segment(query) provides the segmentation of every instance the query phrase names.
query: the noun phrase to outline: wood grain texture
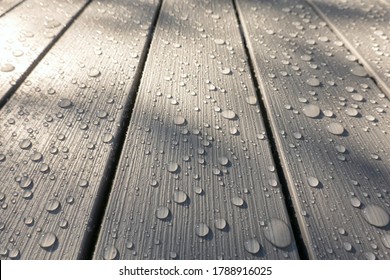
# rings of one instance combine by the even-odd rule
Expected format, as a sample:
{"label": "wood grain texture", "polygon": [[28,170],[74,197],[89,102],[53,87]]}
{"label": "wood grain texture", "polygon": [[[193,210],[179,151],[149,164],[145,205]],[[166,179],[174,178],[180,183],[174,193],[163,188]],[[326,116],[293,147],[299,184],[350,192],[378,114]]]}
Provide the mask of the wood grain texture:
{"label": "wood grain texture", "polygon": [[346,1],[334,0],[329,1],[319,0],[309,0],[318,13],[323,17],[336,33],[342,39],[353,54],[364,66],[369,74],[375,79],[381,89],[390,97],[390,8],[388,0],[365,1],[361,0]]}
{"label": "wood grain texture", "polygon": [[93,235],[99,225],[96,217],[103,206],[102,200],[108,186],[115,157],[123,128],[122,123],[128,113],[130,96],[134,93],[141,69],[138,62],[143,61],[146,54],[145,45],[149,38],[151,24],[158,8],[158,1],[151,0],[127,1],[114,1],[94,2],[89,5],[33,71],[0,112],[0,198],[1,210],[0,243],[1,259],[72,259],[85,257]]}
{"label": "wood grain texture", "polygon": [[[95,259],[297,259],[298,255],[291,231],[282,193],[271,154],[246,56],[238,27],[233,4],[229,1],[192,1],[168,0],[163,3],[141,82],[121,158],[95,253]],[[276,248],[268,239],[277,244],[284,249]]]}
{"label": "wood grain texture", "polygon": [[26,0],[4,0],[0,1],[0,17],[2,16],[16,6]]}
{"label": "wood grain texture", "polygon": [[[300,0],[286,1],[281,0],[263,1],[246,0],[237,2],[240,17],[242,21],[250,52],[255,65],[257,75],[281,158],[300,225],[309,255],[312,259],[349,259],[366,258],[389,259],[389,230],[388,217],[390,201],[390,163],[389,159],[390,143],[388,134],[390,121],[388,113],[390,102],[369,77],[355,77],[350,70],[360,65],[347,59],[348,51],[330,29],[306,3]],[[342,132],[342,135],[332,134]]]}
{"label": "wood grain texture", "polygon": [[10,95],[28,69],[32,67],[47,50],[60,32],[70,23],[72,19],[84,6],[88,0],[58,0],[50,1],[28,0],[0,18],[0,99],[0,104],[4,103],[6,98]]}

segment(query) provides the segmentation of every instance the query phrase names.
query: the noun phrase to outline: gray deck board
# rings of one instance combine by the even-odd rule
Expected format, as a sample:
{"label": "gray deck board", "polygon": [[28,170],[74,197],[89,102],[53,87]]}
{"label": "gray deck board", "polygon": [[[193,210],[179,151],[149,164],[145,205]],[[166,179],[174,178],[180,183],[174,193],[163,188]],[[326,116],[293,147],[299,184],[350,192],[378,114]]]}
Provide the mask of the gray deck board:
{"label": "gray deck board", "polygon": [[95,253],[95,259],[297,259],[298,255],[292,234],[282,192],[271,154],[247,60],[237,24],[234,8],[231,1],[194,1],[166,0],[163,4],[144,71],[119,165]]}
{"label": "gray deck board", "polygon": [[[110,169],[117,152],[123,121],[128,113],[130,96],[134,93],[141,71],[139,62],[144,60],[151,24],[158,8],[158,1],[93,1],[54,46],[0,111],[0,259],[74,259],[87,257],[88,243],[100,224],[96,218],[102,205],[102,197],[110,179]],[[63,21],[59,14],[59,22]]]}
{"label": "gray deck board", "polygon": [[307,2],[312,3],[316,10],[326,19],[328,23],[344,41],[346,45],[352,52],[356,59],[360,61],[365,67],[368,73],[373,77],[384,92],[390,97],[390,6],[388,0],[379,0],[369,1],[359,0],[347,1],[333,0],[329,1],[319,0],[311,0]]}
{"label": "gray deck board", "polygon": [[56,37],[82,8],[86,4],[87,0],[74,0],[68,1],[58,0],[50,1],[28,0],[0,18],[0,105],[10,95],[25,73],[31,67],[39,60],[39,56],[44,54],[47,49]]}
{"label": "gray deck board", "polygon": [[390,259],[389,241],[390,183],[389,139],[390,127],[389,109],[390,103],[384,94],[369,77],[359,77],[352,74],[351,69],[357,69],[359,63],[348,60],[346,56],[350,54],[339,39],[306,2],[298,0],[286,1],[281,0],[265,1],[246,0],[237,2],[240,17],[243,24],[249,48],[269,117],[296,211],[303,236],[310,258],[317,259]]}
{"label": "gray deck board", "polygon": [[4,0],[0,1],[0,17],[2,16],[16,6],[26,0]]}

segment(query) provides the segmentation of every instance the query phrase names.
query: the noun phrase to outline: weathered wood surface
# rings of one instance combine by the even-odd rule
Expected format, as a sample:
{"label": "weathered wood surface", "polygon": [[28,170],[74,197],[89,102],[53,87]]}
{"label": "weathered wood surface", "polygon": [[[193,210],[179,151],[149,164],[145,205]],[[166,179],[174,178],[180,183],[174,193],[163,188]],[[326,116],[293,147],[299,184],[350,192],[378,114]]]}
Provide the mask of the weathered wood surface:
{"label": "weathered wood surface", "polygon": [[10,95],[28,70],[34,66],[45,53],[55,39],[72,20],[88,1],[86,0],[72,0],[68,1],[60,0],[46,1],[32,0],[28,0],[0,18],[0,105],[4,103],[6,98]]}
{"label": "weathered wood surface", "polygon": [[237,23],[234,7],[231,1],[192,1],[168,0],[163,3],[138,93],[122,155],[120,160],[95,254],[95,259],[296,259],[298,255],[292,234],[280,184],[277,177],[246,56]]}
{"label": "weathered wood surface", "polygon": [[368,73],[373,77],[384,92],[390,97],[390,9],[389,2],[382,0],[367,1],[361,0],[344,1],[338,0],[311,0],[309,1],[320,15],[324,18],[340,38],[342,38],[346,45],[351,51],[353,55],[349,55],[347,59],[360,61],[365,67]]}
{"label": "weathered wood surface", "polygon": [[298,0],[284,0],[264,1],[246,0],[237,2],[239,14],[243,24],[251,56],[254,61],[257,75],[288,182],[309,256],[315,259],[349,259],[364,258],[390,259],[389,229],[390,181],[389,101],[370,78],[355,76],[361,72],[358,63],[346,58],[350,54],[342,43],[306,2]]}
{"label": "weathered wood surface", "polygon": [[22,2],[26,0],[1,0],[0,3],[0,17]]}
{"label": "weathered wood surface", "polygon": [[[0,111],[0,202],[1,206],[0,247],[0,259],[66,259],[85,258],[93,248],[93,236],[100,224],[98,220],[112,171],[120,135],[123,131],[122,123],[128,112],[130,96],[134,93],[141,71],[139,62],[144,59],[151,24],[158,7],[158,1],[122,1],[92,2],[49,52]],[[40,36],[37,31],[43,24],[41,15],[33,34]]]}

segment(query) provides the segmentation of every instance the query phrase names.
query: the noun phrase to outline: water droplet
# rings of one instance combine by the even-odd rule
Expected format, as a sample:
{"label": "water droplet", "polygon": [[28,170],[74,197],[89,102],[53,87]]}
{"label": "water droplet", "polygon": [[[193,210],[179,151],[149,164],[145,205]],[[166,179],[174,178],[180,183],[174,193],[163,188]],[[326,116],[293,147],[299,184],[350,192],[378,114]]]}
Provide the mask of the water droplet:
{"label": "water droplet", "polygon": [[220,230],[226,229],[225,228],[227,225],[227,223],[225,219],[216,219],[215,222],[215,227]]}
{"label": "water droplet", "polygon": [[344,242],[343,245],[344,249],[348,252],[352,251],[352,247],[353,248],[351,243],[347,242]]}
{"label": "water droplet", "polygon": [[230,68],[224,67],[226,68],[222,68],[221,71],[221,73],[225,75],[230,75],[232,73]]}
{"label": "water droplet", "polygon": [[126,241],[126,248],[130,250],[134,249],[134,245],[135,246],[133,242],[132,241],[128,241],[127,243]]}
{"label": "water droplet", "polygon": [[353,108],[347,108],[345,111],[345,113],[349,116],[354,117],[358,116],[359,113],[357,109]]}
{"label": "water droplet", "polygon": [[32,142],[28,139],[23,139],[19,144],[19,146],[20,148],[25,150],[31,148],[32,144]]}
{"label": "water droplet", "polygon": [[367,76],[367,73],[365,69],[361,66],[357,66],[351,69],[351,73],[356,76],[363,77]]}
{"label": "water droplet", "polygon": [[109,133],[105,133],[102,135],[102,139],[103,143],[106,143],[107,144],[112,142],[114,138],[115,137],[111,134]]}
{"label": "water droplet", "polygon": [[316,78],[310,78],[306,81],[307,83],[307,84],[314,87],[318,87],[320,85],[320,81]]}
{"label": "water droplet", "polygon": [[208,225],[204,223],[200,223],[195,226],[195,231],[196,235],[198,235],[200,237],[204,237],[208,235],[210,230],[208,226],[206,226]]}
{"label": "water droplet", "polygon": [[11,64],[7,63],[2,65],[1,64],[0,71],[5,72],[11,72],[16,68]]}
{"label": "water droplet", "polygon": [[4,154],[0,154],[0,162],[4,162],[6,160],[6,156]]}
{"label": "water droplet", "polygon": [[319,116],[321,112],[320,108],[316,105],[308,104],[310,105],[305,105],[302,110],[304,114],[308,117],[313,118],[315,118]]}
{"label": "water droplet", "polygon": [[226,110],[221,113],[222,117],[225,117],[223,118],[227,119],[231,120],[235,118],[236,116],[235,112],[231,110]]}
{"label": "water droplet", "polygon": [[170,212],[169,208],[165,206],[159,206],[156,210],[156,217],[161,220],[165,219],[169,216]]}
{"label": "water droplet", "polygon": [[236,206],[240,207],[244,205],[244,200],[240,197],[233,197],[231,200],[232,204]]}
{"label": "water droplet", "polygon": [[112,260],[116,259],[118,255],[118,251],[116,247],[114,245],[110,245],[106,247],[105,247],[103,255],[103,259],[108,260]]}
{"label": "water droplet", "polygon": [[167,167],[167,170],[172,173],[176,172],[177,170],[178,172],[179,166],[176,162],[170,162]]}
{"label": "water droplet", "polygon": [[273,220],[272,218],[265,229],[264,227],[264,232],[266,239],[270,242],[275,246],[279,248],[284,248],[290,245],[292,241],[291,234],[290,230],[287,224],[283,221],[279,219],[275,218],[273,218]]}
{"label": "water droplet", "polygon": [[361,202],[358,198],[354,197],[353,196],[350,200],[352,206],[356,208],[359,208],[361,206]]}
{"label": "water droplet", "polygon": [[100,75],[100,71],[96,68],[92,67],[93,68],[90,68],[88,72],[88,76],[92,77],[96,77]]}
{"label": "water droplet", "polygon": [[335,147],[337,151],[337,152],[341,153],[345,153],[346,151],[346,147],[342,145],[336,145]]}
{"label": "water droplet", "polygon": [[47,233],[42,234],[39,241],[39,245],[41,248],[48,249],[50,248],[56,243],[57,239],[56,235],[54,233],[50,232],[45,232]]}
{"label": "water droplet", "polygon": [[174,119],[174,123],[175,125],[179,125],[180,126],[185,124],[186,123],[186,119],[182,116],[176,116]]}
{"label": "water droplet", "polygon": [[29,188],[33,186],[33,180],[29,177],[23,177],[19,183],[19,186],[24,189]]}
{"label": "water droplet", "polygon": [[245,250],[252,254],[256,254],[260,251],[261,247],[260,243],[255,239],[249,239],[244,242],[244,246]]}
{"label": "water droplet", "polygon": [[68,100],[70,99],[64,98],[62,99],[60,99],[59,103],[58,101],[58,106],[61,108],[66,109],[71,108],[73,105],[72,101]]}
{"label": "water droplet", "polygon": [[307,176],[307,181],[309,185],[309,186],[314,187],[314,188],[319,186],[320,182],[319,181],[316,177],[310,176],[308,178]]}
{"label": "water droplet", "polygon": [[251,105],[256,105],[258,100],[257,101],[257,97],[255,96],[250,96],[246,98],[246,102]]}
{"label": "water droplet", "polygon": [[302,139],[302,134],[298,132],[294,132],[293,134],[294,138],[298,140]]}
{"label": "water droplet", "polygon": [[33,225],[34,221],[34,218],[32,216],[28,216],[24,218],[24,223],[29,226]]}
{"label": "water droplet", "polygon": [[335,135],[342,135],[344,132],[344,128],[341,124],[332,122],[333,123],[330,123],[327,127],[328,132],[329,132]]}
{"label": "water droplet", "polygon": [[385,247],[390,249],[390,233],[383,233],[383,235],[381,239],[382,242]]}
{"label": "water droplet", "polygon": [[15,248],[11,250],[10,249],[9,255],[8,255],[10,259],[18,259],[20,256],[20,250]]}
{"label": "water droplet", "polygon": [[227,157],[223,156],[219,157],[218,160],[219,164],[223,165],[224,166],[228,165],[229,161]]}
{"label": "water droplet", "polygon": [[225,41],[222,39],[215,39],[214,41],[217,45],[221,45],[225,44]]}
{"label": "water droplet", "polygon": [[187,199],[188,198],[187,194],[183,191],[179,190],[180,191],[175,191],[174,194],[174,201],[179,204],[180,204],[184,203]]}
{"label": "water droplet", "polygon": [[352,94],[351,96],[353,100],[358,102],[362,102],[364,99],[363,95],[359,94]]}
{"label": "water droplet", "polygon": [[30,157],[30,159],[34,162],[38,162],[42,160],[43,159],[43,155],[42,154],[38,152],[34,152]]}
{"label": "water droplet", "polygon": [[365,208],[362,210],[363,216],[368,223],[374,226],[379,227],[384,227],[389,223],[390,219],[389,215],[384,209],[379,206],[371,204],[367,204]]}
{"label": "water droplet", "polygon": [[176,252],[172,251],[169,253],[170,258],[172,259],[176,259],[178,255],[177,254]]}
{"label": "water droplet", "polygon": [[60,208],[61,204],[60,203],[57,199],[49,199],[45,206],[45,209],[49,212],[53,212]]}
{"label": "water droplet", "polygon": [[89,184],[88,180],[84,179],[81,179],[79,182],[79,186],[83,188],[85,188],[89,186]]}

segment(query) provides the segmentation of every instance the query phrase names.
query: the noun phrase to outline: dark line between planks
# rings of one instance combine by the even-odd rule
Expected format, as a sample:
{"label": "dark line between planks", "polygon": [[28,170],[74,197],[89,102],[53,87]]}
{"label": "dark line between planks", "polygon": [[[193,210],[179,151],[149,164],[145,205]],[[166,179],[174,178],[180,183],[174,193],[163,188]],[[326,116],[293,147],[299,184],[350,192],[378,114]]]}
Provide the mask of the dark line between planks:
{"label": "dark line between planks", "polygon": [[101,183],[100,188],[92,209],[92,216],[88,224],[86,233],[83,239],[77,259],[89,260],[93,259],[95,250],[102,226],[106,210],[114,183],[121,156],[126,138],[126,134],[128,129],[136,98],[136,96],[139,91],[141,80],[156,26],[160,13],[163,0],[160,0],[158,4],[152,21],[150,30],[142,53],[139,62],[137,72],[134,77],[134,81],[131,87],[128,100],[125,105],[124,113],[120,121],[121,129],[116,137],[118,138],[113,144],[116,148],[112,150],[109,156],[111,160],[103,175],[103,180]]}
{"label": "dark line between planks", "polygon": [[280,159],[279,153],[277,149],[276,142],[271,128],[270,121],[268,117],[266,107],[264,103],[257,78],[255,74],[255,70],[252,62],[255,58],[250,55],[250,52],[247,46],[247,42],[243,28],[242,22],[237,9],[236,0],[232,0],[233,5],[236,16],[238,23],[241,36],[250,71],[255,88],[256,94],[258,98],[260,107],[261,114],[270,145],[272,155],[276,169],[277,173],[281,186],[282,192],[285,199],[285,203],[288,214],[292,228],[293,233],[297,248],[300,259],[305,260],[309,259],[308,251],[304,241],[302,237],[302,232],[301,232],[295,209],[293,205],[291,195],[288,188],[288,185]]}
{"label": "dark line between planks", "polygon": [[0,16],[0,18],[4,16],[19,6],[25,2],[27,0],[24,0],[11,7],[7,10],[3,12]]}
{"label": "dark line between planks", "polygon": [[42,51],[34,60],[31,64],[21,76],[17,79],[15,83],[4,95],[0,100],[0,111],[7,102],[12,96],[19,88],[39,63],[50,50],[58,41],[67,30],[72,26],[75,21],[92,1],[93,0],[88,0],[84,5],[68,22],[63,28],[53,39]]}

